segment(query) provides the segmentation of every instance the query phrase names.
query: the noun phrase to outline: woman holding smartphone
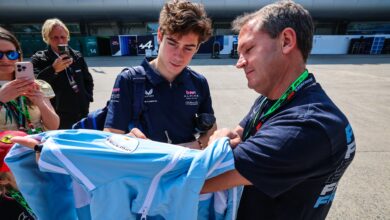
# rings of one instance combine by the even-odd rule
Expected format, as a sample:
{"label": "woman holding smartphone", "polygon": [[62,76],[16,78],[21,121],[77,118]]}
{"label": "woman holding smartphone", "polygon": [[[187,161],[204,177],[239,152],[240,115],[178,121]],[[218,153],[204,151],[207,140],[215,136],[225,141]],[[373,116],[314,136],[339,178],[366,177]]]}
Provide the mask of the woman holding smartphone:
{"label": "woman holding smartphone", "polygon": [[54,130],[59,128],[59,118],[52,106],[49,99],[54,97],[54,93],[49,84],[41,80],[34,80],[23,78],[15,78],[15,65],[17,62],[22,60],[22,53],[19,42],[17,40],[10,32],[0,27],[0,131],[9,130],[22,130],[29,134],[38,133],[45,130]]}
{"label": "woman holding smartphone", "polygon": [[[41,80],[31,80],[31,78],[21,77],[16,77],[15,65],[22,60],[22,53],[20,45],[16,38],[8,31],[0,27],[0,213],[2,219],[18,219],[31,220],[36,219],[32,211],[19,191],[14,176],[3,161],[6,154],[13,143],[10,141],[10,137],[15,136],[37,133],[46,130],[57,129],[59,125],[59,118],[51,105],[49,98],[54,97],[54,93],[49,84]],[[20,64],[17,68],[25,68],[23,72],[33,71]]]}

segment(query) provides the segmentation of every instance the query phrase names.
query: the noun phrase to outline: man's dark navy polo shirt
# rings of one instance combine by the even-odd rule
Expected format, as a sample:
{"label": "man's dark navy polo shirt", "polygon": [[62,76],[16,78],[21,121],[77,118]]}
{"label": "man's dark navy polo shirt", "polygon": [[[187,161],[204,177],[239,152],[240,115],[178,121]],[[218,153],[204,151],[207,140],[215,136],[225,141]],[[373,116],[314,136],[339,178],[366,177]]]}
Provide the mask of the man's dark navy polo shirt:
{"label": "man's dark navy polo shirt", "polygon": [[[325,219],[334,198],[339,180],[355,155],[355,143],[352,129],[346,117],[331,100],[312,76],[314,83],[297,92],[292,101],[279,109],[265,121],[260,130],[238,145],[234,150],[235,166],[239,173],[251,182],[254,186],[245,186],[240,202],[237,218],[238,220],[257,219],[275,219],[279,220],[300,219]],[[259,110],[265,112],[273,105],[267,105],[263,108],[259,108],[261,102],[258,98],[247,116],[241,121],[240,126],[245,128]]]}
{"label": "man's dark navy polo shirt", "polygon": [[[194,124],[193,119],[196,113],[214,113],[213,111],[209,87],[205,77],[186,67],[176,78],[172,83],[168,81],[155,71],[145,59],[141,64],[146,73],[145,88],[145,93],[142,113],[140,119],[142,132],[150,139],[155,141],[168,142],[176,144],[189,142],[195,140],[194,134]],[[129,75],[122,72],[118,76],[114,85],[106,120],[105,125],[106,128],[112,128],[121,130],[128,132],[132,117],[133,85]]]}

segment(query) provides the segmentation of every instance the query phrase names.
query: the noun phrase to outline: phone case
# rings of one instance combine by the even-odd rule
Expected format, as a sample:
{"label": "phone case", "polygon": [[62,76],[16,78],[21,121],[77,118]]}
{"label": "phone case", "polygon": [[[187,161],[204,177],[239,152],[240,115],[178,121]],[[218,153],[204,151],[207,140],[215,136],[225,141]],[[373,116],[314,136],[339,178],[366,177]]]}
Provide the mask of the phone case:
{"label": "phone case", "polygon": [[68,45],[64,44],[59,44],[61,45],[58,45],[59,54],[61,55],[63,54],[67,54],[65,55],[70,56],[69,51]]}
{"label": "phone case", "polygon": [[30,62],[16,62],[15,65],[15,78],[23,78],[21,77],[28,79],[34,80],[33,64]]}

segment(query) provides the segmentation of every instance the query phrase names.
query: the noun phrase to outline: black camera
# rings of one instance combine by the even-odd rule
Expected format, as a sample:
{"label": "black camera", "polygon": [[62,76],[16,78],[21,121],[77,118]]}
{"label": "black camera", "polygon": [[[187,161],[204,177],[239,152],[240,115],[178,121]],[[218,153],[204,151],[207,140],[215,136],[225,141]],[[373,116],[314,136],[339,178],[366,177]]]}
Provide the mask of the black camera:
{"label": "black camera", "polygon": [[212,128],[216,121],[216,119],[214,115],[209,113],[202,113],[200,114],[195,114],[194,119],[195,130],[195,134],[197,133],[201,134],[205,133]]}

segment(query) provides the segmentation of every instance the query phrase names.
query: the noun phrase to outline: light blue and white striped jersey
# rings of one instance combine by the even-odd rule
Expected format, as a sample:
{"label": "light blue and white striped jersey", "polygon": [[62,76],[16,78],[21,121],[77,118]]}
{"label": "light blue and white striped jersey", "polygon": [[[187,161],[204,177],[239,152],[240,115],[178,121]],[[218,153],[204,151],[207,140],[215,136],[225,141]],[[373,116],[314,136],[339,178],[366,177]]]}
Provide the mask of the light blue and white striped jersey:
{"label": "light blue and white striped jersey", "polygon": [[219,139],[203,151],[189,149],[174,145],[146,140],[138,139],[127,136],[92,130],[62,130],[47,132],[40,134],[44,145],[38,165],[35,162],[35,152],[21,145],[15,145],[8,154],[6,161],[15,175],[19,189],[39,219],[170,219],[235,219],[237,207],[241,193],[241,187],[210,194],[198,195],[205,180],[230,170],[234,169],[233,155],[227,138]]}

